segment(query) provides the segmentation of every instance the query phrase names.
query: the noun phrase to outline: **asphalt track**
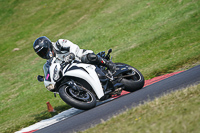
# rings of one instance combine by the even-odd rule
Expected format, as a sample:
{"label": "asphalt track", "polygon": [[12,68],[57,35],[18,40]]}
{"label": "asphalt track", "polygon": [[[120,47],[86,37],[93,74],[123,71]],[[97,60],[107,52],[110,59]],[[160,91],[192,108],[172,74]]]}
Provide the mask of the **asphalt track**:
{"label": "asphalt track", "polygon": [[178,89],[184,88],[191,85],[200,83],[200,65],[197,66],[192,68],[188,70],[168,78],[155,83],[133,93],[130,93],[121,97],[101,105],[87,111],[85,111],[79,114],[64,120],[47,127],[39,130],[34,133],[68,133],[82,131],[109,119],[110,118],[115,115],[123,112],[128,109],[132,108],[140,104],[144,103],[144,101],[152,100],[156,98],[154,97],[159,97],[165,94]]}

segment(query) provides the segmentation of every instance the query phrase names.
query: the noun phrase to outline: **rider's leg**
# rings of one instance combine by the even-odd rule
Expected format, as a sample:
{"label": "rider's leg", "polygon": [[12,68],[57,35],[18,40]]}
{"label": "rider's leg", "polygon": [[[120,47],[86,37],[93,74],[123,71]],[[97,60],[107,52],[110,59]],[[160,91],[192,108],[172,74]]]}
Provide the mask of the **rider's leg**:
{"label": "rider's leg", "polygon": [[85,63],[96,65],[106,66],[112,73],[115,73],[116,69],[116,65],[111,61],[107,61],[106,59],[101,58],[101,57],[94,54],[94,53],[91,53],[84,55],[81,57],[81,61]]}

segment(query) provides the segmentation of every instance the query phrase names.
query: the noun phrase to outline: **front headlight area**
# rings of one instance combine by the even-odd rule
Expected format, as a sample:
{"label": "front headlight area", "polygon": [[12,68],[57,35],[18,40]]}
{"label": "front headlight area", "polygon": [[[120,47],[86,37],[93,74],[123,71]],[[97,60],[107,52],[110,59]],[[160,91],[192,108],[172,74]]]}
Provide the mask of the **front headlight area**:
{"label": "front headlight area", "polygon": [[50,85],[46,86],[47,90],[51,91],[54,90],[55,87],[54,84],[48,84]]}
{"label": "front headlight area", "polygon": [[50,72],[50,76],[49,76],[51,80],[45,81],[44,80],[45,87],[46,85],[47,90],[51,91],[55,91],[56,87],[56,83],[59,82],[59,81],[62,77],[62,71],[59,64],[53,64],[51,67],[49,74]]}

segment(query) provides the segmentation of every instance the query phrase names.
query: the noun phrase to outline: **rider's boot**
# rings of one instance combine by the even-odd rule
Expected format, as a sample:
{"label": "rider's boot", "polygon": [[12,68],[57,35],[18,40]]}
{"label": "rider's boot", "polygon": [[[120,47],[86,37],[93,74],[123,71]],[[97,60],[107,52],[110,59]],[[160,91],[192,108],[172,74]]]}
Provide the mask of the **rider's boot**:
{"label": "rider's boot", "polygon": [[111,70],[109,71],[113,74],[111,75],[115,74],[116,70],[116,66],[112,61],[108,61],[100,57],[100,62],[101,64],[99,65],[105,66],[109,69],[107,70]]}

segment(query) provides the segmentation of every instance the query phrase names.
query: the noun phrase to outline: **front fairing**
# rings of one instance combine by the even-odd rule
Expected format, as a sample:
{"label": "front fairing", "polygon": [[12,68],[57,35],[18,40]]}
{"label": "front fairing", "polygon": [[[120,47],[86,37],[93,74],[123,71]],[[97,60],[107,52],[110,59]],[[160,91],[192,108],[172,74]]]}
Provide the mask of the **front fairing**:
{"label": "front fairing", "polygon": [[45,79],[45,81],[47,81],[51,82],[50,74],[50,70],[51,62],[47,61],[44,65],[43,68]]}
{"label": "front fairing", "polygon": [[94,65],[81,63],[73,63],[72,65],[68,66],[63,69],[63,76],[74,77],[79,78],[84,80],[88,83],[89,83],[92,88],[99,99],[103,96],[104,96],[104,94],[103,89],[98,76],[95,70],[97,68]]}
{"label": "front fairing", "polygon": [[[53,58],[49,60],[44,64],[43,69],[45,78],[44,79],[44,83],[45,87],[49,90],[54,89],[54,87],[56,83],[54,80],[55,74],[55,68],[59,70],[56,71],[59,71],[60,69],[60,65],[59,63],[55,63],[56,58]],[[48,86],[51,86],[51,89],[48,89]]]}

